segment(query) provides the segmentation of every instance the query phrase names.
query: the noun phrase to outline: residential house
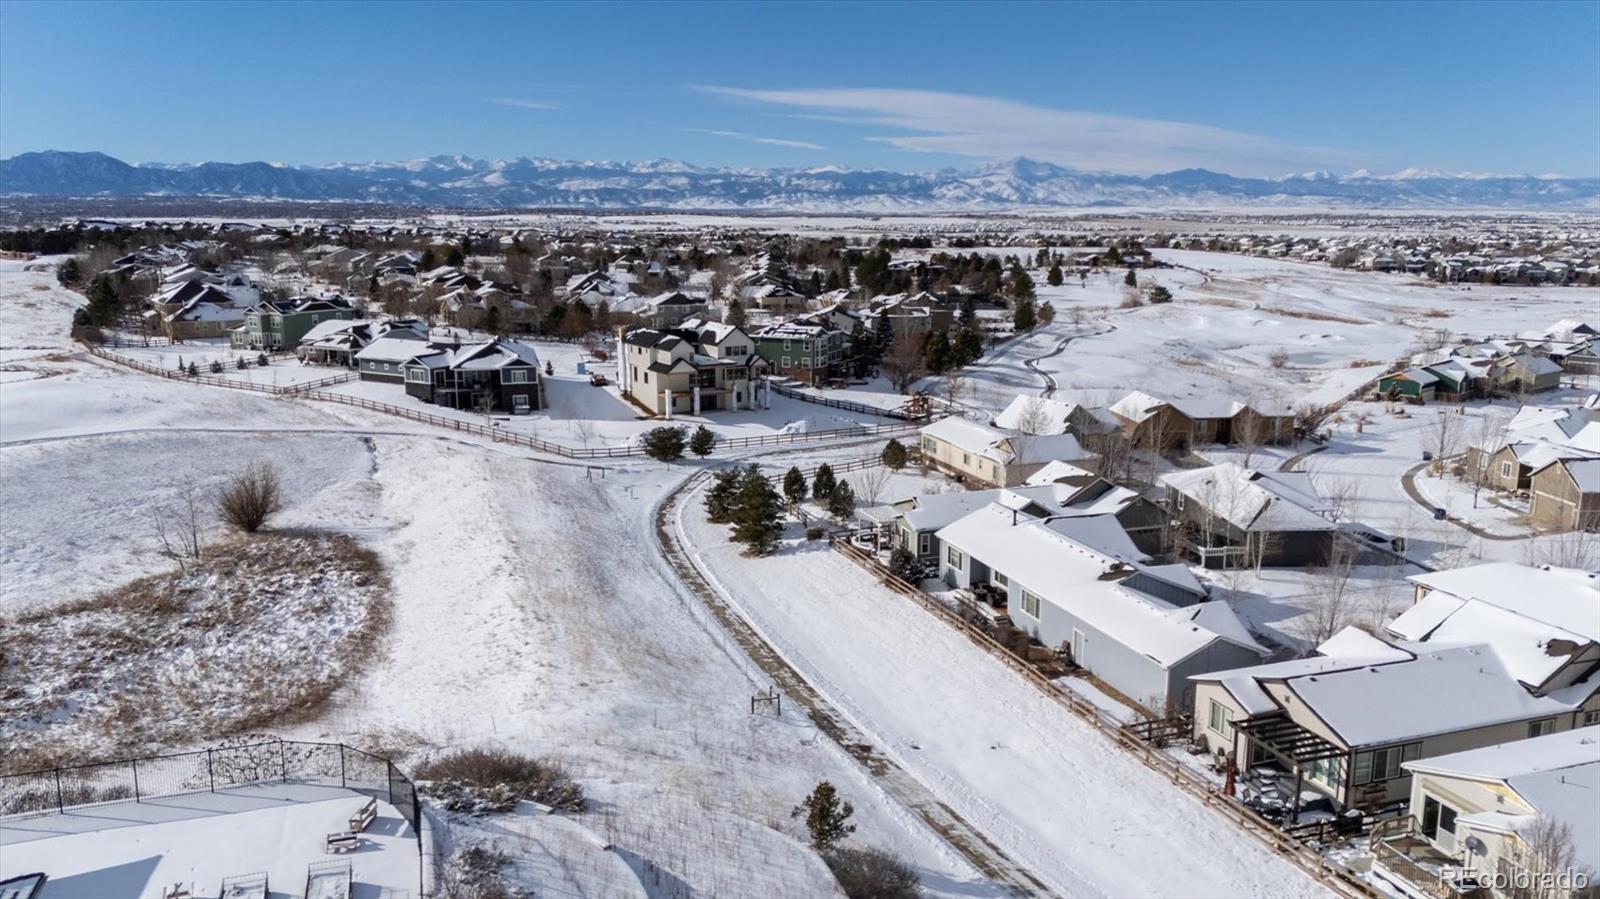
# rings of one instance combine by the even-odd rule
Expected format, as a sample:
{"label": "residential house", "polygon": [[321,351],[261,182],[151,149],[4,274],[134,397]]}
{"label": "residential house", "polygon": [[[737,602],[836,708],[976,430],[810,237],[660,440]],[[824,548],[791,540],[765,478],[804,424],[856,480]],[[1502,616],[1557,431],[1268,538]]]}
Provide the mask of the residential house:
{"label": "residential house", "polygon": [[357,353],[374,341],[385,336],[408,337],[415,340],[427,340],[428,330],[425,324],[418,320],[347,320],[329,319],[314,325],[302,337],[296,353],[302,364],[332,365],[350,368],[358,367]]}
{"label": "residential house", "polygon": [[989,422],[999,429],[1042,435],[1053,435],[1070,432],[1081,437],[1103,433],[1114,426],[1108,414],[1096,412],[1081,404],[1032,395],[1018,394],[1006,408]]}
{"label": "residential house", "polygon": [[[1600,864],[1600,732],[1578,729],[1403,763],[1412,779],[1409,815],[1375,833],[1373,873],[1404,895],[1434,896],[1443,884],[1452,894],[1492,896],[1496,899],[1585,895],[1584,879],[1594,883]],[[1557,832],[1566,834],[1566,854],[1552,848]]]}
{"label": "residential house", "polygon": [[404,381],[404,365],[421,352],[420,346],[430,346],[424,333],[408,329],[393,329],[371,340],[353,354],[359,378],[364,380],[400,383]]}
{"label": "residential house", "polygon": [[497,411],[525,414],[545,407],[539,359],[532,347],[507,338],[497,337],[483,343],[449,347],[428,344],[402,365],[406,393],[425,402],[451,408],[487,412]]}
{"label": "residential house", "polygon": [[965,483],[982,486],[1017,486],[1051,461],[1084,462],[1094,458],[1072,434],[1032,435],[992,427],[957,416],[948,416],[920,429],[919,445],[924,463],[948,474]]}
{"label": "residential house", "polygon": [[1467,450],[1464,466],[1468,477],[1494,489],[1512,493],[1531,490],[1533,471],[1546,467],[1558,459],[1600,457],[1600,413],[1592,409],[1570,406],[1522,406],[1497,434],[1475,435]]}
{"label": "residential house", "polygon": [[776,375],[815,385],[846,374],[844,366],[848,335],[823,320],[808,316],[766,326],[751,333],[757,353],[766,361],[770,370]]}
{"label": "residential house", "polygon": [[1582,457],[1570,455],[1552,460],[1533,472],[1530,477],[1529,519],[1536,525],[1549,530],[1572,531],[1600,531],[1600,455],[1586,455]]}
{"label": "residential house", "polygon": [[263,302],[245,312],[243,325],[229,333],[231,345],[236,349],[267,350],[284,350],[295,349],[314,326],[324,321],[347,321],[355,318],[356,312],[342,296],[324,298],[300,297],[287,300]]}
{"label": "residential house", "polygon": [[1178,526],[1175,538],[1180,549],[1209,568],[1260,567],[1297,567],[1327,563],[1341,532],[1330,505],[1319,495],[1305,472],[1258,471],[1227,462],[1203,468],[1181,470],[1163,475],[1165,507]]}
{"label": "residential house", "polygon": [[1119,423],[1125,435],[1137,446],[1158,448],[1162,451],[1187,448],[1199,444],[1282,444],[1292,442],[1295,436],[1293,411],[1286,404],[1262,400],[1241,401],[1211,398],[1161,399],[1136,390],[1111,406],[1109,410]]}
{"label": "residential house", "polygon": [[1593,614],[1600,600],[1600,575],[1577,570],[1490,563],[1411,577],[1420,600],[1386,626],[1382,639],[1350,627],[1322,644],[1314,657],[1195,677],[1194,736],[1213,752],[1230,757],[1243,773],[1257,767],[1273,769],[1330,798],[1336,806],[1376,810],[1408,799],[1413,791],[1406,763],[1600,722],[1600,619]]}
{"label": "residential house", "polygon": [[687,319],[706,316],[708,306],[705,298],[694,298],[677,291],[669,291],[644,300],[637,313],[639,321],[644,326],[655,329],[676,327]]}
{"label": "residential house", "polygon": [[1047,647],[1056,649],[1122,695],[1161,715],[1174,705],[1186,708],[1194,688],[1187,680],[1191,675],[1260,661],[1267,653],[1225,603],[1205,601],[1206,592],[1184,565],[1150,565],[1111,515],[1034,518],[995,502],[941,529],[937,536],[943,546],[942,576],[949,585],[998,602],[1010,623]]}
{"label": "residential house", "polygon": [[707,411],[757,408],[758,391],[766,403],[764,380],[767,364],[755,351],[753,339],[737,326],[692,318],[673,329],[637,328],[622,335],[618,350],[620,387],[625,397],[654,415],[697,414]]}
{"label": "residential house", "polygon": [[[1440,384],[1440,377],[1426,368],[1417,367],[1391,373],[1380,377],[1378,385],[1379,394],[1391,400],[1413,400],[1419,403],[1433,402]],[[1459,388],[1460,380],[1449,383],[1452,393],[1456,393]]]}

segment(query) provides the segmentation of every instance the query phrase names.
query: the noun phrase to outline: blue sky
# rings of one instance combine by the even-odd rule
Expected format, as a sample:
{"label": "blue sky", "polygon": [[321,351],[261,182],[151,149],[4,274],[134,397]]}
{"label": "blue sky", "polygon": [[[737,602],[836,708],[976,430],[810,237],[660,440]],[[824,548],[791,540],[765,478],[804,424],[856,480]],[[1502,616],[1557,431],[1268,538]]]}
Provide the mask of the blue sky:
{"label": "blue sky", "polygon": [[129,161],[276,161],[298,164],[405,159],[438,154],[637,160],[664,157],[711,165],[866,167],[918,171],[1022,155],[1086,169],[1143,173],[1196,166],[1248,176],[1317,169],[1395,171],[1408,167],[1483,172],[1600,176],[1600,3],[1406,4],[911,5],[469,4],[32,3],[0,2],[0,157],[40,149],[100,150]]}

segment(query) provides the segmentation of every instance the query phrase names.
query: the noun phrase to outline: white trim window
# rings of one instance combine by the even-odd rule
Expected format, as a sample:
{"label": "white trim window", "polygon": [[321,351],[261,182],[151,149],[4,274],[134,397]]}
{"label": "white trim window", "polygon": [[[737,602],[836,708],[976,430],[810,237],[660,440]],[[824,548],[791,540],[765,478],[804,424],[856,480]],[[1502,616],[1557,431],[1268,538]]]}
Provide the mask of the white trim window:
{"label": "white trim window", "polygon": [[1512,471],[1512,464],[1509,460],[1501,462],[1500,471],[1501,478],[1507,478],[1511,477]]}
{"label": "white trim window", "polygon": [[1555,717],[1546,718],[1530,721],[1528,727],[1528,737],[1533,738],[1547,735],[1553,732],[1556,721]]}
{"label": "white trim window", "polygon": [[919,533],[917,536],[918,556],[926,556],[931,554],[932,550],[932,539],[933,535],[930,533]]}
{"label": "white trim window", "polygon": [[430,373],[427,369],[420,367],[415,367],[405,370],[405,380],[410,383],[426,384],[430,382]]}
{"label": "white trim window", "polygon": [[1025,588],[1020,591],[1020,603],[1022,611],[1026,614],[1035,619],[1040,618],[1040,597]]}
{"label": "white trim window", "polygon": [[530,383],[530,371],[526,369],[507,369],[502,372],[502,383],[509,384],[523,384]]}
{"label": "white trim window", "polygon": [[965,557],[963,553],[953,546],[947,545],[946,550],[946,562],[953,567],[960,570],[964,567]]}
{"label": "white trim window", "polygon": [[1351,779],[1354,784],[1376,783],[1400,777],[1405,773],[1401,766],[1403,762],[1418,759],[1420,752],[1420,743],[1411,743],[1356,753]]}
{"label": "white trim window", "polygon": [[1233,722],[1233,709],[1212,698],[1209,702],[1208,728],[1212,731],[1221,735],[1231,741],[1234,737]]}
{"label": "white trim window", "polygon": [[1003,573],[996,570],[991,572],[991,577],[992,583],[1002,587],[1009,588],[1009,578]]}

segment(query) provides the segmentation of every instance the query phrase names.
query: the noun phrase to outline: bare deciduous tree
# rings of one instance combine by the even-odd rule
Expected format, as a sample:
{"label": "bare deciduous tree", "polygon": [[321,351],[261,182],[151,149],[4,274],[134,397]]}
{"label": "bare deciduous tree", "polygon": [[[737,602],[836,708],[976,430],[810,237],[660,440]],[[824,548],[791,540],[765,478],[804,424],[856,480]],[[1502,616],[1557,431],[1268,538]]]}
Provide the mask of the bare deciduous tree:
{"label": "bare deciduous tree", "polygon": [[276,467],[269,462],[257,460],[250,463],[230,480],[218,497],[218,508],[221,519],[235,530],[246,533],[253,533],[261,529],[269,519],[283,509],[284,502],[280,477]]}
{"label": "bare deciduous tree", "polygon": [[1545,565],[1589,571],[1600,569],[1600,537],[1580,529],[1544,535],[1526,543],[1524,555],[1528,564],[1538,566]]}
{"label": "bare deciduous tree", "polygon": [[1308,644],[1308,649],[1313,648],[1356,621],[1359,611],[1356,592],[1352,588],[1351,579],[1354,569],[1354,551],[1342,541],[1334,541],[1326,564],[1312,569],[1308,607],[1304,615],[1294,623],[1293,631]]}
{"label": "bare deciduous tree", "polygon": [[895,336],[888,351],[880,363],[880,368],[899,393],[905,394],[912,384],[926,372],[925,356],[920,340],[915,336],[908,333],[900,333]]}
{"label": "bare deciduous tree", "polygon": [[160,555],[177,563],[181,571],[187,572],[189,562],[200,558],[204,527],[201,512],[202,500],[198,487],[187,487],[176,501],[165,506],[153,506],[151,512]]}
{"label": "bare deciduous tree", "polygon": [[1466,477],[1473,487],[1473,502],[1476,509],[1482,487],[1491,479],[1489,461],[1505,444],[1504,429],[1510,418],[1509,410],[1499,407],[1489,407],[1477,420],[1470,443],[1473,453],[1469,453],[1469,464],[1466,469]]}
{"label": "bare deciduous tree", "polygon": [[1465,417],[1455,409],[1438,409],[1433,419],[1426,427],[1426,444],[1431,447],[1434,455],[1434,461],[1431,467],[1436,477],[1444,470],[1446,460],[1455,455],[1459,451]]}
{"label": "bare deciduous tree", "polygon": [[874,504],[880,500],[888,484],[890,477],[890,471],[882,465],[875,465],[861,471],[851,479],[858,501]]}
{"label": "bare deciduous tree", "polygon": [[1518,841],[1513,853],[1520,867],[1536,876],[1526,892],[1529,899],[1565,899],[1589,893],[1573,889],[1578,882],[1594,882],[1596,872],[1579,862],[1576,842],[1570,824],[1540,814],[1516,830]]}

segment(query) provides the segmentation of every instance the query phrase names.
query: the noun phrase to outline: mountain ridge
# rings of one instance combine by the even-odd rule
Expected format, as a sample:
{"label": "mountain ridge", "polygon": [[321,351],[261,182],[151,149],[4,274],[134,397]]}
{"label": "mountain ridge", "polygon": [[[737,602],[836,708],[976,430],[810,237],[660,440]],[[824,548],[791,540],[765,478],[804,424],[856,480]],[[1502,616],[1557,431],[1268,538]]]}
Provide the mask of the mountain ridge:
{"label": "mountain ridge", "polygon": [[817,212],[999,211],[1009,209],[1107,207],[1194,208],[1322,206],[1357,209],[1459,208],[1577,211],[1600,211],[1600,178],[1454,175],[1413,168],[1394,175],[1305,173],[1275,178],[1245,178],[1194,168],[1144,176],[1085,171],[1022,157],[989,163],[969,171],[949,169],[920,173],[829,166],[783,169],[715,168],[665,158],[634,162],[561,160],[537,157],[485,160],[455,154],[392,162],[339,162],[324,166],[293,166],[263,162],[128,163],[103,153],[49,150],[0,159],[0,195],[74,197],[204,197],[365,202],[494,210],[532,207],[785,210]]}

